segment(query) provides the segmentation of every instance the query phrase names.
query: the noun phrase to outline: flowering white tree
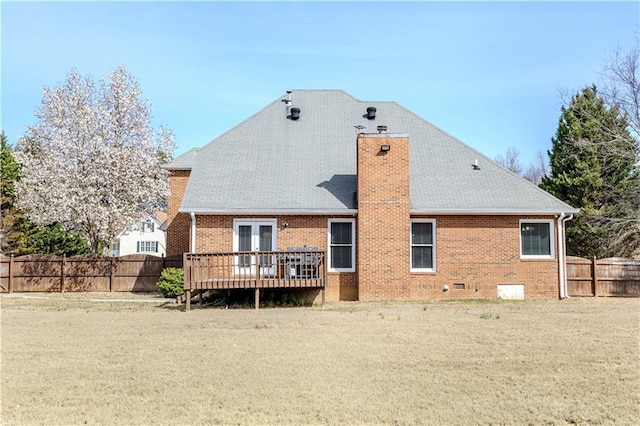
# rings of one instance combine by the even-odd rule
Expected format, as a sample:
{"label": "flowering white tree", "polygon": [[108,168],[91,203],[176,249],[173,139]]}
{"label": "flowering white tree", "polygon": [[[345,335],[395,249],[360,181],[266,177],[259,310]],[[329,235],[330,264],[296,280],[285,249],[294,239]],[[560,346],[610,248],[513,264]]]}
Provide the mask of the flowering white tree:
{"label": "flowering white tree", "polygon": [[37,123],[27,128],[25,134],[19,138],[15,158],[21,165],[22,178],[16,185],[17,205],[27,213],[30,220],[39,224],[62,223],[67,230],[77,232],[86,238],[93,253],[98,253],[119,233],[152,214],[164,203],[168,194],[167,171],[161,167],[171,156],[175,145],[172,132],[161,127],[157,132],[152,127],[150,102],[140,98],[141,92],[137,81],[123,68],[118,68],[105,80],[101,80],[97,88],[90,76],[81,76],[74,69],[69,73],[64,83],[54,88],[45,87],[41,106],[36,110]]}

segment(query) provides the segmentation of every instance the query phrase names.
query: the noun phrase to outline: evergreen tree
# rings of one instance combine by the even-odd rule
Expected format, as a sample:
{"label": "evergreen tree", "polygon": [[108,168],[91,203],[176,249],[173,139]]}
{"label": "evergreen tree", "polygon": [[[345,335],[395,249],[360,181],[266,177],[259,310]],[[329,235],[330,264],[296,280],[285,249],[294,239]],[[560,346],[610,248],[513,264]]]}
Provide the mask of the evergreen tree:
{"label": "evergreen tree", "polygon": [[7,140],[6,136],[3,131],[0,135],[0,251],[6,253],[12,253],[19,252],[19,230],[21,222],[24,217],[15,209],[15,183],[19,176],[19,166],[13,157],[12,153],[12,149]]}
{"label": "evergreen tree", "polygon": [[551,173],[543,178],[540,187],[573,206],[582,209],[575,219],[567,224],[567,250],[569,254],[587,257],[631,256],[637,250],[640,239],[638,224],[640,176],[636,167],[639,157],[638,143],[629,132],[629,124],[616,105],[609,107],[599,95],[595,86],[590,86],[575,94],[568,105],[562,107],[558,127],[549,152]]}
{"label": "evergreen tree", "polygon": [[21,250],[20,254],[52,254],[60,256],[64,255],[69,256],[84,254],[89,251],[87,241],[80,236],[76,234],[66,231],[60,223],[57,223],[45,226],[37,226],[30,222],[23,216],[23,221],[21,231],[19,235]]}

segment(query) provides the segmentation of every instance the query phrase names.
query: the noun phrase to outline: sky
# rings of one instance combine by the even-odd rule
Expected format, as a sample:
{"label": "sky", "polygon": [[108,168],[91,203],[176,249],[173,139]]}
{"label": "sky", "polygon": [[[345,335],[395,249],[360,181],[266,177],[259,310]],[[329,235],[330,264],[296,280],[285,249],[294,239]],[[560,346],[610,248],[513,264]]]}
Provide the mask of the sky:
{"label": "sky", "polygon": [[16,2],[3,0],[0,4],[1,38],[1,126],[12,145],[35,120],[34,112],[41,104],[43,88],[59,86],[72,68],[97,80],[107,77],[116,67],[123,66],[139,81],[143,98],[152,101],[154,127],[164,125],[174,131],[177,143],[176,156],[207,143],[294,89],[340,89],[363,101],[395,101],[493,159],[515,146],[526,164],[539,151],[547,152],[557,126],[564,94],[569,96],[582,88],[601,81],[601,71],[615,49],[629,50],[637,40],[640,29],[640,2],[417,2],[342,2],[266,2],[159,2]]}

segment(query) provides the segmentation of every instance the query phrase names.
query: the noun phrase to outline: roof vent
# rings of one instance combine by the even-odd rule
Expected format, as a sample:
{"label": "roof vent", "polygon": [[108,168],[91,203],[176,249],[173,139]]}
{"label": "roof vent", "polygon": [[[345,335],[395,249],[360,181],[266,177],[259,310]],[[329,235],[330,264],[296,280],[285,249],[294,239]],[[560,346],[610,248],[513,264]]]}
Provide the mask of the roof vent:
{"label": "roof vent", "polygon": [[295,107],[293,108],[291,108],[291,110],[290,119],[296,121],[294,120],[298,120],[300,117],[300,109]]}
{"label": "roof vent", "polygon": [[376,111],[377,111],[375,107],[368,107],[366,110],[366,118],[370,120],[374,120],[376,116]]}
{"label": "roof vent", "polygon": [[377,129],[378,133],[386,133],[387,129],[387,126],[385,125],[379,125],[381,126],[377,126]]}
{"label": "roof vent", "polygon": [[285,93],[287,93],[287,97],[286,98],[281,100],[283,102],[284,102],[287,107],[291,106],[292,103],[291,94],[292,93],[291,90],[289,90]]}
{"label": "roof vent", "polygon": [[288,119],[290,116],[290,112],[292,104],[291,94],[291,90],[288,90],[287,93],[287,98],[280,100],[285,103],[286,109],[286,115]]}

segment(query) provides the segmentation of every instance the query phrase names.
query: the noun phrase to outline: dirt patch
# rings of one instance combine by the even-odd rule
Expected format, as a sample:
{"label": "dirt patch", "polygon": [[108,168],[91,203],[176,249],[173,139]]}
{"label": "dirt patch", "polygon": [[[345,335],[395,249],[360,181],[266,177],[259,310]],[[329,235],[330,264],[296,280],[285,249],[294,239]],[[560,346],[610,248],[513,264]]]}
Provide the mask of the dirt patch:
{"label": "dirt patch", "polygon": [[37,299],[3,297],[1,319],[2,424],[500,424],[637,424],[640,419],[640,299],[591,298],[538,302],[331,303],[326,308],[230,309],[197,308],[187,314],[159,297],[156,304],[121,301],[95,302],[96,294]]}

